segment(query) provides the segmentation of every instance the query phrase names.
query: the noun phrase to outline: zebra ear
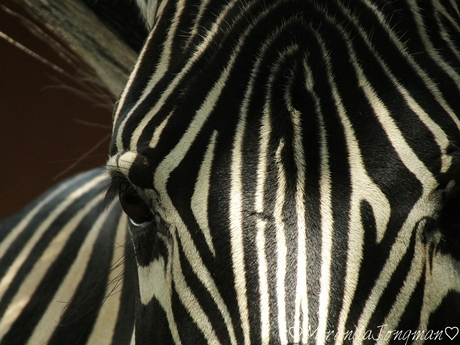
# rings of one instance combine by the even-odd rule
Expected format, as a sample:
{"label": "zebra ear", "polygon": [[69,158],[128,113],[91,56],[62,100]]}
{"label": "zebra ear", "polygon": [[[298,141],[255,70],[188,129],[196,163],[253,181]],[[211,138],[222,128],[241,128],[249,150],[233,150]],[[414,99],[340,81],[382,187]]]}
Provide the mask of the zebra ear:
{"label": "zebra ear", "polygon": [[141,14],[145,22],[148,29],[150,29],[153,27],[156,17],[158,6],[158,0],[136,0],[138,6],[141,12]]}

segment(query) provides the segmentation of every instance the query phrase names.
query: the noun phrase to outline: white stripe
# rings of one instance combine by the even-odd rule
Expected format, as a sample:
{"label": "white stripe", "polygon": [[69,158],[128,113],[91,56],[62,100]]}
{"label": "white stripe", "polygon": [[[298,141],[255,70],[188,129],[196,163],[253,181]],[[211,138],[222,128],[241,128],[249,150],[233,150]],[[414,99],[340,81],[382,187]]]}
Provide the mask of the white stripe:
{"label": "white stripe", "polygon": [[268,279],[268,273],[267,275],[268,267],[265,252],[265,235],[266,221],[257,218],[256,225],[257,229],[256,238],[257,257],[258,263],[259,282],[260,304],[260,315],[261,331],[260,335],[261,339],[261,344],[269,344],[270,340],[270,322],[269,315],[270,311],[269,304]]}
{"label": "white stripe", "polygon": [[208,220],[209,215],[208,212],[208,208],[210,181],[212,164],[214,157],[214,152],[217,136],[217,132],[215,131],[212,136],[199,172],[191,202],[191,208],[197,222],[204,235],[207,245],[214,257],[216,254],[212,239],[211,233]]}
{"label": "white stripe", "polygon": [[285,300],[285,291],[286,261],[287,253],[285,233],[285,228],[283,220],[283,208],[285,201],[286,186],[285,173],[281,161],[281,152],[284,146],[284,141],[282,139],[276,152],[276,161],[278,169],[278,184],[277,188],[274,212],[274,216],[276,228],[277,257],[276,288],[277,293],[278,319],[279,336],[281,344],[288,344],[287,333],[286,311]]}
{"label": "white stripe", "polygon": [[135,337],[136,338],[135,336],[136,332],[136,328],[134,327],[130,343],[130,345],[136,345],[136,341]]}
{"label": "white stripe", "polygon": [[[261,326],[261,344],[268,344],[270,341],[270,321],[269,316],[270,312],[267,270],[268,270],[265,250],[265,233],[266,221],[258,218],[256,223],[257,229],[256,241],[258,257],[259,284],[260,302],[261,308],[260,312]],[[260,133],[260,144],[259,159],[257,173],[257,182],[255,204],[255,209],[257,213],[263,214],[264,210],[264,190],[266,186],[267,162],[269,141],[271,132],[270,119],[266,112],[262,117]]]}
{"label": "white stripe", "polygon": [[174,109],[162,122],[153,133],[152,138],[149,145],[150,148],[155,148],[157,145],[161,136],[161,135],[169,120],[174,111]]}
{"label": "white stripe", "polygon": [[[305,155],[303,147],[302,125],[301,120],[302,113],[295,109],[289,95],[286,95],[288,108],[291,114],[291,118],[294,129],[293,147],[294,153],[294,159],[297,170],[296,197],[297,231],[297,240],[298,244],[297,255],[297,274],[296,291],[294,329],[294,342],[300,342],[300,336],[303,336],[302,341],[305,344],[308,340],[308,333],[309,317],[308,313],[307,268],[306,228],[306,213],[304,196],[306,195],[305,185],[306,179],[305,172],[306,166]],[[301,325],[300,321],[301,316],[303,321]]]}
{"label": "white stripe", "polygon": [[243,139],[246,126],[246,117],[241,116],[238,122],[232,150],[231,177],[230,176],[231,185],[229,197],[230,201],[230,211],[229,218],[230,226],[231,248],[233,273],[235,281],[234,287],[236,292],[239,312],[244,339],[244,344],[249,344],[250,340],[250,330],[248,309],[246,280],[244,240],[243,209],[242,160]]}

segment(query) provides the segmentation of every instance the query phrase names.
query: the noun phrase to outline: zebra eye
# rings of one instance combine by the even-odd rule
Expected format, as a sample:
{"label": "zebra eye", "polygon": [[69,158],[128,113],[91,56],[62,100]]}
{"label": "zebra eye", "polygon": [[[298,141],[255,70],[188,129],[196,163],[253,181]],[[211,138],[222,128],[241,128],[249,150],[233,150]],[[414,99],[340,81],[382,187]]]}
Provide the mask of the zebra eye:
{"label": "zebra eye", "polygon": [[153,214],[148,206],[133,187],[129,185],[130,186],[120,188],[119,194],[119,198],[122,208],[129,218],[131,224],[137,227],[149,222],[153,219]]}

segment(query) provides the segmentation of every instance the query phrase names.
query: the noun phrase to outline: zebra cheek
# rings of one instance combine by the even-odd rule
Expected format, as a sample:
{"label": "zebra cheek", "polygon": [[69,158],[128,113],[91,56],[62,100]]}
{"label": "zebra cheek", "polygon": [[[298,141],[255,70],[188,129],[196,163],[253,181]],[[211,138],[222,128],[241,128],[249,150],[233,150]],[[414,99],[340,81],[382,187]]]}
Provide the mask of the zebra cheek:
{"label": "zebra cheek", "polygon": [[167,285],[168,264],[169,260],[168,255],[168,246],[166,237],[158,233],[158,223],[151,222],[147,224],[139,227],[130,226],[130,230],[136,257],[139,286],[140,303],[145,306],[149,305],[154,298],[162,304],[166,303],[170,298],[169,293],[170,289]]}
{"label": "zebra cheek", "polygon": [[164,258],[160,257],[154,260],[148,266],[138,266],[139,289],[140,301],[143,305],[148,305],[154,297],[161,303],[169,299],[168,291],[170,291],[167,285],[165,266],[165,262]]}
{"label": "zebra cheek", "polygon": [[135,253],[136,262],[139,267],[147,267],[151,265],[151,263],[158,259],[163,255],[166,255],[167,250],[165,245],[162,242],[160,245],[161,240],[158,236],[157,231],[157,226],[154,222],[150,222],[145,224],[141,224],[140,226],[136,226],[130,225],[130,231],[133,245]]}

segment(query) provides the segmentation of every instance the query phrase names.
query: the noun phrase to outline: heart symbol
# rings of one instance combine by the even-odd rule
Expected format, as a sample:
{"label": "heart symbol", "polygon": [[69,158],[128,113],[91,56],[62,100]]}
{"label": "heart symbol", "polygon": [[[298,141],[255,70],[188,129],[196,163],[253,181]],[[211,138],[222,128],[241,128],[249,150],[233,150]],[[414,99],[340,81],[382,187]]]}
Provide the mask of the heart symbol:
{"label": "heart symbol", "polygon": [[[457,327],[445,327],[445,329],[444,331],[447,337],[451,340],[453,340],[459,333],[459,328]],[[450,335],[449,333],[450,331]]]}

